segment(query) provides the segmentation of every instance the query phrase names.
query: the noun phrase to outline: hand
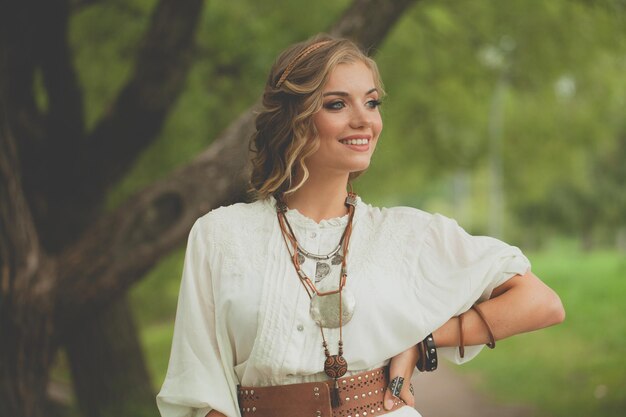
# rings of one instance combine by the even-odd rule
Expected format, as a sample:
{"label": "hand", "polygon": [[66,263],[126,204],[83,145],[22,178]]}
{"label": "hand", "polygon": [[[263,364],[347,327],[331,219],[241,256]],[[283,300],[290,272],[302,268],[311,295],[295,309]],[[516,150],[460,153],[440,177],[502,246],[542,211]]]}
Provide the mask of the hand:
{"label": "hand", "polygon": [[[410,382],[413,371],[416,365],[419,354],[416,345],[415,345],[410,348],[398,354],[391,359],[389,373],[391,382],[396,377],[400,377],[404,378],[404,382],[399,397],[407,405],[414,407],[414,395],[410,391]],[[392,409],[394,404],[394,399],[396,400],[389,389],[385,390],[384,403],[384,408],[388,410]]]}
{"label": "hand", "polygon": [[205,417],[226,417],[225,415],[215,410],[213,410],[209,412]]}

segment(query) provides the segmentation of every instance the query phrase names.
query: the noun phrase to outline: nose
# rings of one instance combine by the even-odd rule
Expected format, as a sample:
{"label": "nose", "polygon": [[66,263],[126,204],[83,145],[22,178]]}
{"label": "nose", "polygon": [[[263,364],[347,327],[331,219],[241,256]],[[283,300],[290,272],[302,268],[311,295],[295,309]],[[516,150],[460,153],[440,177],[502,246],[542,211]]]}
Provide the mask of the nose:
{"label": "nose", "polygon": [[369,111],[365,108],[360,106],[354,106],[351,112],[350,123],[350,127],[354,129],[364,128],[371,126],[373,117],[375,112]]}

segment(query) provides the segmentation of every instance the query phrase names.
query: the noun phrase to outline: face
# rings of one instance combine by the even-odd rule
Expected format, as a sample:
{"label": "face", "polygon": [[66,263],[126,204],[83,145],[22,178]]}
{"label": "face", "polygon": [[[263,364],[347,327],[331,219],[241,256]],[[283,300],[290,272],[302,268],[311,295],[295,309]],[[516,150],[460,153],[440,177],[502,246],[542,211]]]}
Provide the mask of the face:
{"label": "face", "polygon": [[350,173],[364,170],[368,167],[382,128],[382,121],[379,110],[379,91],[376,89],[372,72],[363,62],[338,64],[330,75],[327,83],[323,90],[323,104],[321,110],[312,117],[318,133],[320,144],[319,148],[314,154],[307,158],[306,163],[311,175],[346,175]]}

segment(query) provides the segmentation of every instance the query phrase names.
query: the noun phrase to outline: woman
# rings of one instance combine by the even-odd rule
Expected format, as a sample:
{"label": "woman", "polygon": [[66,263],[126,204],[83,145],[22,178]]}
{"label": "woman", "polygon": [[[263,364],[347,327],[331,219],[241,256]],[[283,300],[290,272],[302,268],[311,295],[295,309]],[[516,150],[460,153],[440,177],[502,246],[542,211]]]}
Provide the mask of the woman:
{"label": "woman", "polygon": [[558,296],[531,273],[528,261],[518,249],[492,238],[468,236],[452,219],[404,207],[375,209],[348,191],[350,181],[367,169],[383,127],[378,107],[384,91],[375,63],[349,41],[322,35],[291,47],[278,57],[268,79],[252,143],[254,151],[252,181],[257,201],[220,208],[198,219],[191,231],[186,254],[169,369],[157,401],[163,417],[194,416],[365,416],[369,415],[418,416],[408,382],[416,364],[423,371],[434,370],[441,355],[459,363],[474,357],[485,343],[493,348],[495,340],[562,322],[564,313]]}

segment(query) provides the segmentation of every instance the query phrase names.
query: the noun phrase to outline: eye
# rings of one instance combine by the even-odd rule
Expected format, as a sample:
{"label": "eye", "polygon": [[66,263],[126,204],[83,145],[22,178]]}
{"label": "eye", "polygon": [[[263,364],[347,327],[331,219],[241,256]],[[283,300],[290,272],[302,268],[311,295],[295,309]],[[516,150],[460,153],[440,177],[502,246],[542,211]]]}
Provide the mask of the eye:
{"label": "eye", "polygon": [[378,107],[382,105],[382,101],[381,100],[373,99],[374,100],[369,100],[366,104],[366,106],[373,109]]}
{"label": "eye", "polygon": [[332,101],[325,104],[324,103],[324,108],[331,110],[340,110],[344,108],[345,107],[345,103],[343,101],[339,100],[335,101]]}

